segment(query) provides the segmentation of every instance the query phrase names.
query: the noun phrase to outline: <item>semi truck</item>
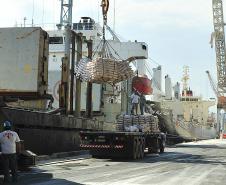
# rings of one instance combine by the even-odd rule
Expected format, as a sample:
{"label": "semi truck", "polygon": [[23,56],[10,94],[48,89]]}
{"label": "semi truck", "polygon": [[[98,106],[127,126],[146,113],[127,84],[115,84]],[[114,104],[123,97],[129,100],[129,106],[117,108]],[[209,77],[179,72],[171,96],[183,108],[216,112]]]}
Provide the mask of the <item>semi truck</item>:
{"label": "semi truck", "polygon": [[[81,143],[80,146],[83,149],[90,150],[91,155],[96,158],[126,158],[135,160],[136,159],[142,159],[144,156],[146,151],[149,153],[163,153],[165,148],[166,140],[166,135],[157,129],[149,129],[145,131],[141,129],[137,129],[140,131],[130,131],[125,129],[123,124],[123,129],[119,129],[115,131],[81,131],[80,134]],[[139,116],[138,119],[139,121]]]}

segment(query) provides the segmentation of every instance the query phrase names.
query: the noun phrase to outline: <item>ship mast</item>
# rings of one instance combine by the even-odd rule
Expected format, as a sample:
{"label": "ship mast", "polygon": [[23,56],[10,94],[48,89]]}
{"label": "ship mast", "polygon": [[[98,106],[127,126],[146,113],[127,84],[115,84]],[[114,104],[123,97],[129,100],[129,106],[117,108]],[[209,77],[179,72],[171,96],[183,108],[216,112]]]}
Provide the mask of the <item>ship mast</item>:
{"label": "ship mast", "polygon": [[72,24],[72,12],[73,0],[61,0],[61,7],[60,22],[61,23],[57,24],[58,29],[61,30],[62,26],[69,25],[71,26]]}
{"label": "ship mast", "polygon": [[65,47],[64,56],[62,59],[62,66],[61,83],[59,89],[59,97],[60,95],[59,102],[59,107],[63,109],[66,114],[68,113],[68,109],[69,107],[68,103],[69,97],[69,85],[70,65],[70,52],[71,36],[72,16],[72,12],[73,0],[61,0],[61,7],[60,24],[57,25],[57,26],[59,30],[64,26],[65,42]]}
{"label": "ship mast", "polygon": [[189,73],[189,67],[188,66],[184,66],[183,69],[183,74],[184,72],[182,79],[183,88],[183,92],[184,96],[187,96],[187,91],[189,90],[188,87]]}

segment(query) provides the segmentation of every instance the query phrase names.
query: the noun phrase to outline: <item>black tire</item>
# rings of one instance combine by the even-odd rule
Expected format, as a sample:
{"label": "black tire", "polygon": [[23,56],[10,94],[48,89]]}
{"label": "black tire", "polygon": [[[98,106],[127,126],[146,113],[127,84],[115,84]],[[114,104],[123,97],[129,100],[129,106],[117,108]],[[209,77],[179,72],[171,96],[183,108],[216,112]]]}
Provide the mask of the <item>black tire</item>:
{"label": "black tire", "polygon": [[155,154],[161,153],[160,152],[160,148],[158,147],[160,147],[158,143],[157,146],[153,147],[149,147],[148,149],[148,153]]}
{"label": "black tire", "polygon": [[142,159],[142,140],[139,140],[138,143],[138,150],[137,159]]}
{"label": "black tire", "polygon": [[160,143],[160,153],[164,153],[165,146],[162,140]]}
{"label": "black tire", "polygon": [[144,157],[144,151],[145,145],[144,147],[145,142],[144,144],[144,139],[142,138],[141,140],[141,144],[140,149],[141,147],[140,154],[140,159],[143,159]]}
{"label": "black tire", "polygon": [[161,147],[160,149],[160,153],[164,153],[164,147]]}
{"label": "black tire", "polygon": [[138,152],[138,146],[137,139],[134,139],[133,144],[133,148],[132,159],[135,159],[133,160],[137,159],[138,154],[137,156]]}
{"label": "black tire", "polygon": [[150,148],[150,153],[156,153],[156,154],[160,153],[160,142],[158,139],[157,142],[155,146]]}
{"label": "black tire", "polygon": [[155,147],[153,153],[159,154],[160,152],[160,148],[158,146],[156,149]]}

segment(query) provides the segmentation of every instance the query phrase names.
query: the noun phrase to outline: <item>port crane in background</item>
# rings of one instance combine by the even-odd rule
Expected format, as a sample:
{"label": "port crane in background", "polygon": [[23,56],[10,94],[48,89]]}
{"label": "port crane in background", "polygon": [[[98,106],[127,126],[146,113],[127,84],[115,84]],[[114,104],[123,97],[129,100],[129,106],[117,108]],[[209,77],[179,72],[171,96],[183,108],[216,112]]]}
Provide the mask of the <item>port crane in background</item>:
{"label": "port crane in background", "polygon": [[[213,39],[215,43],[216,60],[217,74],[217,85],[215,85],[209,72],[207,73],[209,77],[211,85],[218,99],[217,109],[218,123],[218,127],[220,124],[220,113],[222,109],[226,112],[226,74],[225,45],[225,35],[224,28],[225,24],[224,21],[223,8],[223,4],[222,0],[212,0],[213,16],[214,32],[212,35],[211,42],[212,48],[213,46]],[[225,130],[223,127],[221,131]]]}
{"label": "port crane in background", "polygon": [[226,110],[226,98],[223,94],[218,91],[217,85],[214,81],[209,71],[207,70],[206,72],[208,76],[208,78],[210,82],[210,84],[218,100],[217,108],[219,109],[223,109]]}

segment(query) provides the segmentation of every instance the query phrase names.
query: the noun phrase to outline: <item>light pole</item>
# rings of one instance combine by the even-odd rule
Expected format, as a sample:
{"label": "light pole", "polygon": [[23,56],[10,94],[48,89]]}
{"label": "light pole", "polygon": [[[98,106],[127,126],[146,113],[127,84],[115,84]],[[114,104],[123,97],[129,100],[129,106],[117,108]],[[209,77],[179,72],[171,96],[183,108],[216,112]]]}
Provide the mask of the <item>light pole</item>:
{"label": "light pole", "polygon": [[26,22],[27,18],[25,16],[24,18],[24,28],[26,26]]}

